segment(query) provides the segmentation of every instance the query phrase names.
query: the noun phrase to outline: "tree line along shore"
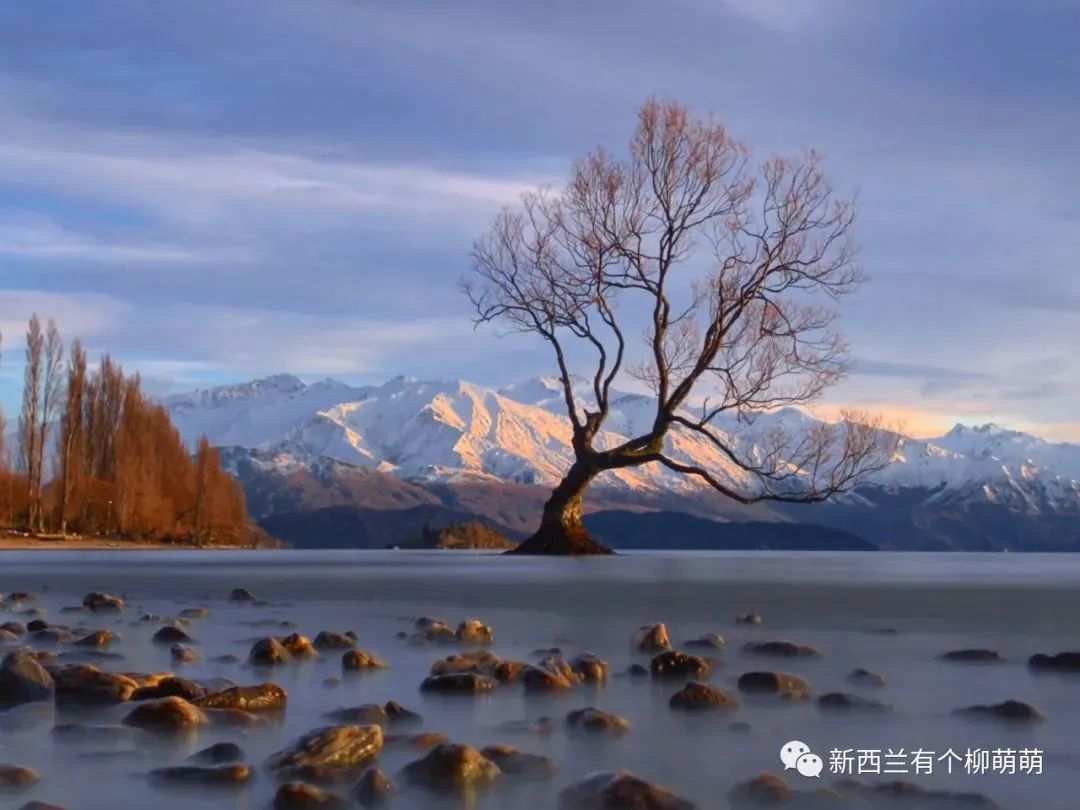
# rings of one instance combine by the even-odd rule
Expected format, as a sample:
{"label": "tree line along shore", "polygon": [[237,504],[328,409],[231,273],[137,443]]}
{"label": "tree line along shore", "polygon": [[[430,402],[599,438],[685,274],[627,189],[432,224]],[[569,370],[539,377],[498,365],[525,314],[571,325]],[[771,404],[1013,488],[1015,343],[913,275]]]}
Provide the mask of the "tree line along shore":
{"label": "tree line along shore", "polygon": [[219,453],[202,437],[193,456],[184,445],[165,408],[145,395],[139,374],[128,374],[106,353],[92,369],[80,340],[74,339],[67,348],[53,319],[44,324],[34,313],[26,331],[23,391],[13,442],[5,415],[0,409],[0,547],[110,546],[120,542],[147,545],[250,546],[262,544],[267,538],[248,518],[243,492],[238,482],[222,468]]}

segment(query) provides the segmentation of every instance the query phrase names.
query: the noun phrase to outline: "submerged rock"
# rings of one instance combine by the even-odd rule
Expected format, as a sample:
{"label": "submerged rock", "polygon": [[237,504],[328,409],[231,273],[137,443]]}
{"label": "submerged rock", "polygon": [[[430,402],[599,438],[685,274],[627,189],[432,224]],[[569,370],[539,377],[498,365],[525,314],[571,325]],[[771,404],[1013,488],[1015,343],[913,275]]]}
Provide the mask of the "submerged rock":
{"label": "submerged rock", "polygon": [[170,675],[147,684],[136,689],[130,699],[134,701],[152,700],[168,697],[179,697],[193,702],[202,698],[206,691],[204,687],[192,680],[173,676]]}
{"label": "submerged rock", "polygon": [[165,625],[156,631],[152,639],[155,643],[161,644],[188,643],[193,643],[194,639],[180,626],[175,623]]}
{"label": "submerged rock", "polygon": [[[850,806],[853,800],[869,799],[874,801],[873,807],[882,806],[882,802],[888,802],[887,807],[909,807],[913,810],[939,810],[967,808],[983,808],[988,810],[999,807],[991,798],[979,793],[928,789],[909,781],[901,780],[865,785],[854,780],[846,779],[835,784],[843,801],[837,802],[840,806]],[[866,806],[860,804],[854,806],[861,807]]]}
{"label": "submerged rock", "polygon": [[220,742],[212,745],[195,753],[189,759],[194,762],[210,764],[228,764],[242,761],[246,757],[243,751],[237,744],[230,742]]}
{"label": "submerged rock", "polygon": [[856,685],[863,686],[880,687],[885,685],[885,680],[884,676],[870,671],[863,668],[856,668],[849,673],[846,678],[848,682]]}
{"label": "submerged rock", "polygon": [[310,639],[298,633],[293,633],[289,635],[278,639],[280,643],[288,652],[294,658],[313,658],[317,657],[317,653]]}
{"label": "submerged rock", "polygon": [[335,769],[354,768],[365,763],[378,756],[383,746],[382,729],[377,725],[337,725],[317,729],[303,736],[286,748],[272,755],[267,761],[267,768],[273,771],[286,771],[306,767]]}
{"label": "submerged rock", "polygon": [[726,644],[725,639],[717,633],[710,633],[700,637],[686,641],[684,646],[689,648],[718,650],[723,648]]}
{"label": "submerged rock", "polygon": [[540,755],[520,752],[512,746],[504,745],[492,745],[481,749],[482,755],[496,764],[505,776],[518,778],[524,780],[545,780],[553,778],[558,770],[555,761],[549,757]]}
{"label": "submerged rock", "polygon": [[187,730],[208,723],[207,716],[197,707],[180,697],[169,697],[156,701],[142,704],[133,709],[122,721],[127,725],[157,732],[173,733]]}
{"label": "submerged rock", "polygon": [[314,647],[318,650],[343,650],[350,649],[356,645],[357,641],[355,634],[347,633],[338,633],[325,631],[321,631],[316,636],[313,642]]}
{"label": "submerged rock", "polygon": [[272,637],[268,637],[255,642],[250,651],[248,660],[250,664],[258,666],[274,666],[286,664],[293,660],[292,656],[279,640]]}
{"label": "submerged rock", "polygon": [[107,630],[102,629],[91,633],[78,639],[73,642],[73,646],[85,647],[89,647],[101,649],[106,647],[113,642],[116,638],[115,634]]}
{"label": "submerged rock", "polygon": [[759,614],[752,612],[748,612],[746,613],[741,613],[736,615],[735,620],[735,624],[748,625],[758,625],[762,624],[762,618]]}
{"label": "submerged rock", "polygon": [[739,678],[737,684],[740,691],[750,693],[774,693],[784,697],[793,698],[804,698],[809,696],[810,690],[809,684],[798,676],[787,673],[771,671],[755,671],[742,674]]}
{"label": "submerged rock", "polygon": [[118,597],[106,593],[98,592],[93,592],[84,596],[83,605],[86,609],[96,612],[119,612],[123,610],[124,606],[123,600]]}
{"label": "submerged rock", "polygon": [[474,693],[490,692],[496,688],[497,682],[493,678],[469,672],[455,673],[427,677],[420,686],[422,691],[452,693]]}
{"label": "submerged rock", "polygon": [[493,629],[476,619],[469,619],[460,623],[455,632],[455,638],[461,644],[473,646],[491,646],[494,642]]}
{"label": "submerged rock", "polygon": [[422,732],[418,734],[394,734],[388,735],[384,738],[386,745],[401,745],[420,750],[427,750],[443,744],[449,742],[448,736],[439,732]]}
{"label": "submerged rock", "polygon": [[213,787],[241,786],[251,779],[252,773],[251,768],[244,764],[232,764],[215,767],[185,766],[174,766],[155,769],[148,774],[151,781],[166,785]]}
{"label": "submerged rock", "polygon": [[889,712],[893,709],[886,704],[857,695],[839,692],[833,692],[820,695],[817,700],[817,704],[820,709],[834,711],[845,711],[875,713]]}
{"label": "submerged rock", "polygon": [[575,657],[568,663],[572,673],[578,680],[584,683],[601,683],[606,682],[610,669],[608,663],[595,654],[588,652]]}
{"label": "submerged rock", "polygon": [[124,674],[100,671],[97,667],[87,664],[70,664],[53,672],[57,698],[65,701],[87,703],[111,703],[130,701],[138,688],[138,682]]}
{"label": "submerged rock", "polygon": [[687,684],[670,698],[669,704],[672,709],[695,712],[705,711],[730,710],[738,708],[739,702],[733,697],[722,690],[711,685],[699,682],[692,682]]}
{"label": "submerged rock", "polygon": [[666,626],[662,623],[641,626],[633,635],[631,639],[631,647],[640,652],[652,654],[671,650],[672,647]]}
{"label": "submerged rock", "polygon": [[292,781],[280,786],[275,794],[273,805],[273,810],[308,810],[308,808],[319,808],[323,810],[344,810],[349,807],[350,802],[339,795],[326,791],[316,786],[301,781]]}
{"label": "submerged rock", "polygon": [[710,669],[710,665],[705,659],[676,651],[667,651],[653,657],[650,663],[650,670],[653,678],[703,678],[708,676]]}
{"label": "submerged rock", "polygon": [[22,792],[30,789],[39,782],[36,772],[29,768],[8,764],[0,764],[0,792]]}
{"label": "submerged rock", "polygon": [[16,705],[26,703],[51,700],[54,694],[55,686],[53,677],[27,650],[19,649],[7,654],[0,663],[0,705]]}
{"label": "submerged rock", "polygon": [[615,734],[622,734],[630,729],[630,724],[627,718],[592,707],[587,707],[567,713],[566,721],[568,728],[579,729],[592,732],[601,732]]}
{"label": "submerged rock", "polygon": [[985,663],[998,662],[1002,660],[1000,654],[995,650],[976,648],[960,649],[947,652],[942,655],[941,659],[946,661],[978,663]]}
{"label": "submerged rock", "polygon": [[231,592],[229,597],[230,601],[239,602],[251,602],[255,601],[255,597],[245,588],[234,588]]}
{"label": "submerged rock", "polygon": [[287,694],[283,688],[273,683],[265,683],[251,686],[235,686],[205,695],[197,700],[196,704],[202,707],[212,709],[237,709],[252,712],[285,710],[287,702]]}
{"label": "submerged rock", "polygon": [[480,751],[470,745],[448,744],[438,745],[422,759],[408,764],[403,771],[405,778],[411,783],[437,791],[462,791],[486,787],[498,780],[502,773],[496,764],[482,755]]}
{"label": "submerged rock", "polygon": [[526,691],[534,692],[563,691],[572,689],[578,680],[570,665],[561,659],[550,657],[545,659],[538,665],[525,665],[520,672],[519,678]]}
{"label": "submerged rock", "polygon": [[390,779],[378,768],[370,768],[363,774],[353,790],[351,796],[360,806],[367,808],[381,807],[388,802],[393,791],[393,785]]}
{"label": "submerged rock", "polygon": [[559,810],[658,810],[696,810],[696,806],[691,802],[676,796],[667,789],[624,771],[598,773],[566,788],[559,795]]}
{"label": "submerged rock", "polygon": [[390,668],[387,662],[370,652],[358,649],[350,649],[343,654],[342,661],[342,670],[349,671],[376,670]]}
{"label": "submerged rock", "polygon": [[1022,701],[1008,700],[997,704],[987,705],[975,705],[955,710],[955,714],[987,719],[1004,721],[1012,723],[1036,723],[1044,721],[1045,717],[1040,711],[1030,704]]}
{"label": "submerged rock", "polygon": [[1068,651],[1055,654],[1036,654],[1030,657],[1028,663],[1029,667],[1033,669],[1066,672],[1080,673],[1080,651]]}
{"label": "submerged rock", "polygon": [[475,672],[491,676],[498,665],[502,663],[501,659],[486,650],[475,651],[450,655],[433,663],[430,671],[432,675],[437,675],[464,672]]}
{"label": "submerged rock", "polygon": [[764,656],[779,657],[821,657],[821,652],[812,646],[800,644],[786,640],[776,640],[760,642],[750,642],[744,645],[742,650],[747,653]]}
{"label": "submerged rock", "polygon": [[171,646],[170,651],[170,656],[172,661],[177,664],[194,664],[201,660],[201,655],[196,651],[181,644],[177,643]]}

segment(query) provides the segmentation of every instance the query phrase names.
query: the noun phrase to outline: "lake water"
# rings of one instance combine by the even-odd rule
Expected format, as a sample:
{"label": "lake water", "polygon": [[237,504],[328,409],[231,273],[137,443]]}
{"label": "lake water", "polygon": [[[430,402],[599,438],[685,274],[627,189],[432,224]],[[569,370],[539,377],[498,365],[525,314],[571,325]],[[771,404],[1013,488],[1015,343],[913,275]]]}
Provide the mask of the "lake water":
{"label": "lake water", "polygon": [[[195,739],[164,747],[124,742],[66,744],[48,733],[52,724],[73,718],[48,714],[25,727],[0,729],[0,761],[33,767],[42,777],[36,789],[9,802],[13,808],[30,798],[81,808],[268,808],[275,784],[260,766],[266,757],[306,731],[325,724],[324,713],[338,707],[394,700],[424,715],[423,727],[478,746],[502,742],[556,759],[560,771],[552,782],[500,790],[478,800],[478,808],[556,808],[558,791],[594,771],[625,768],[664,785],[704,809],[727,807],[727,790],[763,771],[783,772],[778,750],[790,739],[804,742],[827,763],[821,781],[786,772],[793,786],[804,791],[839,779],[828,771],[831,749],[957,751],[982,749],[1043,751],[1042,774],[966,774],[961,762],[950,776],[937,761],[932,775],[854,776],[867,783],[903,778],[929,789],[984,792],[1002,807],[1076,808],[1080,773],[1080,677],[1031,673],[1025,663],[1031,653],[1080,650],[1080,557],[1059,554],[638,553],[610,559],[546,560],[457,552],[267,552],[11,552],[0,555],[0,591],[33,590],[49,621],[119,631],[124,660],[101,663],[119,671],[173,671],[168,649],[148,642],[157,626],[134,621],[145,611],[172,616],[185,606],[204,605],[212,612],[190,628],[206,660],[175,671],[193,679],[224,676],[243,684],[272,680],[288,690],[289,706],[282,723],[255,729],[203,729]],[[567,656],[593,650],[620,672],[631,662],[649,663],[627,643],[637,626],[665,621],[675,643],[715,631],[728,641],[710,681],[735,693],[735,679],[748,670],[776,669],[804,676],[816,692],[851,691],[892,705],[891,713],[860,716],[822,712],[814,702],[749,695],[732,715],[689,718],[672,713],[667,700],[680,685],[615,677],[601,690],[580,687],[565,695],[535,697],[509,685],[481,697],[435,698],[417,690],[433,661],[454,650],[410,646],[396,636],[424,614],[454,623],[474,616],[494,627],[496,655],[533,662],[535,649],[559,646]],[[340,675],[340,652],[270,670],[208,660],[229,652],[244,659],[253,639],[271,632],[253,624],[266,619],[293,621],[301,633],[354,630],[362,647],[388,660],[391,669],[324,686],[326,677]],[[238,794],[177,794],[149,788],[145,775],[151,768],[180,763],[194,751],[221,740],[236,740],[261,773]],[[627,717],[633,728],[618,739],[567,735],[560,724],[567,711],[591,704]],[[1033,726],[987,724],[951,714],[958,707],[1011,700],[1032,702],[1048,719]],[[787,639],[819,648],[821,658],[781,660],[755,657],[739,650],[748,641]],[[119,617],[59,613],[93,589],[124,595],[129,605]],[[978,665],[939,661],[944,651],[972,647],[998,649],[1004,661]],[[521,736],[497,728],[507,720],[532,720],[547,715],[559,720],[554,734]],[[410,791],[397,796],[394,807],[420,810],[461,805]],[[378,765],[391,775],[422,754],[396,747],[384,751]],[[885,675],[885,687],[853,687],[844,676],[857,666]],[[121,705],[72,716],[96,724],[118,723],[131,706]],[[227,601],[233,587],[245,587],[269,604],[259,607]],[[733,616],[749,610],[763,615],[759,626],[737,625]],[[750,724],[749,732],[729,729],[733,719]],[[912,800],[880,807],[930,807]],[[105,748],[125,752],[105,759],[95,754]]]}

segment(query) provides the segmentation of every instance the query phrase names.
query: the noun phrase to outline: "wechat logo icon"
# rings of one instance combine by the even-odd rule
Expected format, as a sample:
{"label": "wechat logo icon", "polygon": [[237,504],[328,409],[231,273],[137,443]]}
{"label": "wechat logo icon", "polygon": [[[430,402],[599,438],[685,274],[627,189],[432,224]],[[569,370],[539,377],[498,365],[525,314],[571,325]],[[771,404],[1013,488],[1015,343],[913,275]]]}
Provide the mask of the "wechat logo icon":
{"label": "wechat logo icon", "polygon": [[786,770],[796,769],[803,777],[820,777],[823,767],[823,762],[821,758],[812,752],[806,744],[796,740],[785,743],[780,752],[780,758]]}

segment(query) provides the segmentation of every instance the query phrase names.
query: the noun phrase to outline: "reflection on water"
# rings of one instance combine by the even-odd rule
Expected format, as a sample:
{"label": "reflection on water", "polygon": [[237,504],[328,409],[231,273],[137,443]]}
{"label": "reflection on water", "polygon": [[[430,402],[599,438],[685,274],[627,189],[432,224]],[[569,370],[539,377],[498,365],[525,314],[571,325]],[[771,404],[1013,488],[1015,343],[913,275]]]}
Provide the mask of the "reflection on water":
{"label": "reflection on water", "polygon": [[[593,771],[627,767],[708,808],[727,807],[722,798],[733,785],[764,770],[780,771],[779,747],[796,738],[826,759],[832,748],[956,750],[1038,748],[1047,751],[1042,776],[907,776],[924,787],[985,792],[1005,807],[1074,808],[1072,792],[1080,781],[1080,677],[1036,676],[1025,667],[1029,654],[1080,648],[1080,559],[1062,555],[988,555],[723,553],[637,554],[602,560],[532,560],[464,552],[8,553],[0,557],[0,592],[35,590],[50,620],[117,630],[124,660],[102,662],[107,669],[151,671],[173,670],[167,649],[148,643],[155,627],[133,623],[144,610],[169,616],[192,604],[206,604],[212,613],[192,626],[205,661],[182,670],[190,678],[224,676],[246,684],[272,679],[289,690],[289,710],[281,723],[264,729],[213,729],[178,744],[152,748],[123,736],[71,741],[49,733],[53,723],[73,720],[38,708],[23,710],[0,723],[0,759],[38,769],[42,784],[27,796],[76,808],[267,807],[273,786],[265,772],[241,793],[213,797],[150,791],[143,774],[220,740],[235,740],[256,765],[295,737],[325,722],[321,715],[337,707],[393,699],[424,714],[424,727],[479,746],[503,741],[556,759],[561,769],[554,782],[504,791],[480,803],[490,808],[554,808],[557,790]],[[803,675],[817,691],[855,691],[893,706],[892,713],[847,717],[823,713],[812,703],[746,698],[731,717],[689,718],[673,715],[666,701],[679,686],[614,678],[603,691],[580,689],[562,697],[531,697],[510,686],[482,698],[452,699],[420,694],[417,687],[441,650],[410,647],[395,636],[423,613],[456,622],[475,615],[495,627],[497,655],[530,661],[533,649],[558,645],[569,655],[592,649],[620,671],[633,660],[627,640],[640,623],[665,621],[676,642],[716,631],[729,641],[713,683],[732,690],[740,672],[773,667]],[[229,652],[244,658],[253,638],[269,632],[253,623],[266,619],[294,621],[303,634],[354,629],[363,647],[390,661],[391,669],[324,687],[324,679],[341,673],[339,654],[266,672],[210,660]],[[540,737],[511,735],[496,728],[504,722],[564,714],[589,704],[627,716],[633,729],[620,739],[580,738],[562,732]],[[1048,720],[1032,728],[1001,727],[955,717],[954,708],[1008,699],[1029,700]],[[745,641],[782,638],[813,645],[824,653],[820,658],[772,662],[739,652]],[[130,604],[120,619],[61,614],[59,609],[98,589],[125,594]],[[1005,661],[987,666],[939,661],[943,651],[969,647],[996,648]],[[855,666],[886,675],[885,687],[857,689],[845,680]],[[238,585],[271,602],[266,608],[230,603],[225,596]],[[75,717],[96,724],[117,723],[126,711],[122,705]],[[417,754],[388,748],[380,764],[391,775]],[[427,796],[400,797],[399,808],[442,807]],[[764,615],[760,627],[735,625],[732,617],[748,610]],[[749,733],[729,730],[731,719],[751,724]],[[798,788],[819,782],[787,772]]]}

